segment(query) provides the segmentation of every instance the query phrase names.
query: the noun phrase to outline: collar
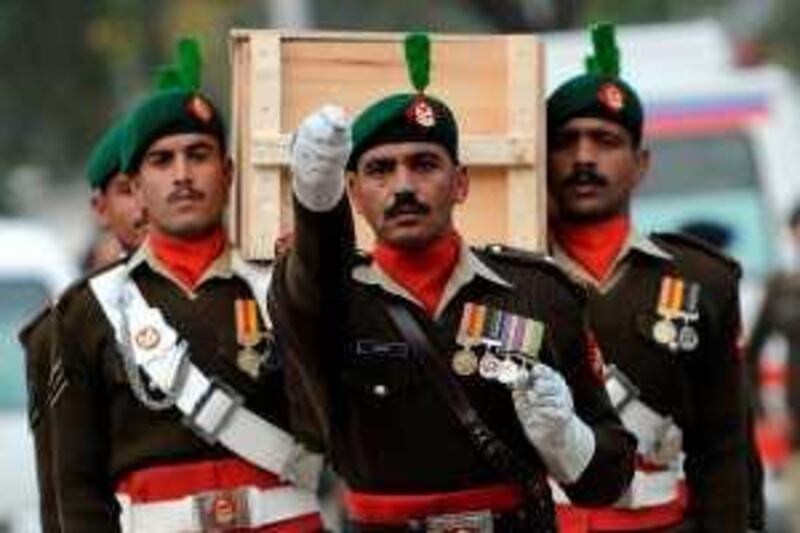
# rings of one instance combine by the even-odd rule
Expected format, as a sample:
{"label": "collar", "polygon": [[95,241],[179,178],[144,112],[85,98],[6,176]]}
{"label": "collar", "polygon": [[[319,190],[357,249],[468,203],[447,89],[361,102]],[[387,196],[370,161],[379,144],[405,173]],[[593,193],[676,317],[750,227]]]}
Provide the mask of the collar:
{"label": "collar", "polygon": [[[504,288],[513,288],[512,284],[498,274],[478,258],[476,254],[462,240],[457,263],[445,287],[433,317],[438,319],[448,304],[462,288],[478,277]],[[378,286],[388,293],[393,294],[424,308],[423,304],[395,281],[373,261],[368,264],[357,265],[352,271],[352,279],[362,284]]]}
{"label": "collar", "polygon": [[178,286],[185,292],[191,296],[195,296],[198,288],[205,282],[215,278],[230,279],[236,272],[233,266],[245,261],[240,257],[239,253],[226,242],[224,249],[212,262],[201,276],[193,289],[185,285],[183,281],[174,276],[153,251],[148,237],[130,258],[127,263],[129,272],[131,272],[142,264],[146,264],[151,270],[168,279]]}
{"label": "collar", "polygon": [[227,241],[222,253],[212,262],[198,281],[194,289],[188,288],[167,269],[155,255],[146,240],[128,260],[125,265],[128,275],[141,265],[145,265],[153,271],[169,280],[179,287],[192,299],[197,297],[197,290],[204,283],[212,279],[231,279],[235,276],[246,282],[249,286],[257,303],[266,327],[271,329],[272,325],[267,306],[267,299],[272,271],[270,266],[262,266],[247,261],[241,254],[239,250],[231,246]]}
{"label": "collar", "polygon": [[613,262],[606,280],[599,282],[578,263],[570,257],[564,249],[551,239],[550,246],[552,256],[557,263],[567,270],[567,272],[582,281],[602,290],[609,288],[617,281],[626,267],[632,254],[639,253],[662,261],[673,262],[674,256],[659,246],[651,239],[632,228],[627,238],[617,257]]}

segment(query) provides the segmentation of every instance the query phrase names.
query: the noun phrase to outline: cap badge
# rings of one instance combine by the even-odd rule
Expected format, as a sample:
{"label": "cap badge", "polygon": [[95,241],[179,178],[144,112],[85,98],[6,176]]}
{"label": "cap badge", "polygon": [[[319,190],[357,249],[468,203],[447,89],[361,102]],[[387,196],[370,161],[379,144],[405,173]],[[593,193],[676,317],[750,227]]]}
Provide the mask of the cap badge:
{"label": "cap badge", "polygon": [[422,127],[429,128],[435,126],[436,122],[435,112],[429,103],[425,99],[424,97],[420,96],[414,100],[407,110],[407,116],[410,121]]}
{"label": "cap badge", "polygon": [[598,100],[607,108],[612,111],[617,112],[621,111],[625,105],[625,97],[623,91],[615,83],[605,83],[599,89],[597,95]]}
{"label": "cap badge", "polygon": [[189,114],[203,122],[209,122],[213,117],[214,113],[211,107],[207,101],[201,97],[196,95],[187,103],[187,111]]}

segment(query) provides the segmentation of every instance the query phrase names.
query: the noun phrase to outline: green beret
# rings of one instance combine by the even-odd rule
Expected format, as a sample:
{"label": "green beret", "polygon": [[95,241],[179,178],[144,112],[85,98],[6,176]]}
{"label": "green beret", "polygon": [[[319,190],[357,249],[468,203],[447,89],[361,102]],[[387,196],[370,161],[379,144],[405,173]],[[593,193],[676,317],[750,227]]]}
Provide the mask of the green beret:
{"label": "green beret", "polygon": [[179,89],[169,89],[155,92],[133,109],[126,122],[122,145],[122,168],[125,173],[135,172],[148,148],[158,139],[167,135],[183,133],[204,133],[212,135],[219,141],[221,149],[225,152],[226,144],[225,126],[220,114],[210,101],[195,90]]}
{"label": "green beret", "polygon": [[369,149],[382,144],[408,142],[430,142],[443,146],[454,162],[458,162],[458,128],[453,113],[445,103],[427,95],[408,93],[401,93],[384,98],[372,104],[355,119],[352,129],[353,145],[346,169],[356,170],[359,158]]}
{"label": "green beret", "polygon": [[87,178],[92,189],[105,189],[112,177],[120,171],[121,167],[121,143],[124,133],[124,122],[120,121],[107,130],[94,147],[90,155],[87,167]]}
{"label": "green beret", "polygon": [[635,145],[641,141],[644,115],[641,101],[633,88],[621,79],[593,74],[583,74],[569,80],[556,89],[547,101],[547,113],[548,135],[549,137],[571,119],[579,117],[600,118],[618,123],[630,133]]}
{"label": "green beret", "polygon": [[446,150],[454,162],[458,163],[458,128],[454,115],[448,106],[442,101],[423,93],[430,82],[430,40],[426,33],[411,33],[404,40],[405,59],[410,81],[417,92],[395,94],[377,101],[369,106],[356,117],[352,127],[353,145],[346,169],[355,171],[359,160],[366,151],[380,144],[410,142],[428,142],[438,144]]}
{"label": "green beret", "polygon": [[609,24],[595,24],[590,31],[595,54],[587,58],[587,72],[572,78],[561,85],[552,93],[547,102],[547,120],[549,137],[571,119],[579,117],[600,118],[618,123],[630,133],[636,146],[641,142],[644,113],[640,98],[632,87],[619,77],[620,67],[620,55],[616,43],[614,27]]}

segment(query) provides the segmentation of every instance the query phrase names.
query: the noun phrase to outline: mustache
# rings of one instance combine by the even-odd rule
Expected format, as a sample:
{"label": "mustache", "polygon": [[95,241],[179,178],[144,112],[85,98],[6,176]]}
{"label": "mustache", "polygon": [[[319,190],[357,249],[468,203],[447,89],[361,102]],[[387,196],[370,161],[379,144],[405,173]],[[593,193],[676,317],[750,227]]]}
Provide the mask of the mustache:
{"label": "mustache", "polygon": [[598,186],[606,186],[609,180],[606,176],[598,172],[592,168],[578,168],[568,175],[564,181],[565,186],[593,185]]}
{"label": "mustache", "polygon": [[430,207],[419,200],[413,192],[407,191],[403,191],[396,194],[394,201],[384,212],[386,220],[390,219],[400,215],[409,214],[424,215],[430,213]]}
{"label": "mustache", "polygon": [[173,191],[167,198],[167,203],[174,203],[183,200],[201,200],[205,198],[205,194],[190,186],[183,186],[185,187],[180,187]]}

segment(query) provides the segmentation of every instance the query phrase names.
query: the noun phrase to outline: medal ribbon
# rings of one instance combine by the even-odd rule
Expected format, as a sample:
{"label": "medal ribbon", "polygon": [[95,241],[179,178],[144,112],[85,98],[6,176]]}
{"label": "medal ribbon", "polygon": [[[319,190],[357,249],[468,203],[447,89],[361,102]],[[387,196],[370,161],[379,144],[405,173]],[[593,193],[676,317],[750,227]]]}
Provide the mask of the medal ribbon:
{"label": "medal ribbon", "polygon": [[662,277],[657,308],[657,313],[664,318],[670,319],[679,315],[683,307],[685,283],[682,279],[669,276]]}
{"label": "medal ribbon", "polygon": [[259,336],[258,331],[257,306],[255,300],[249,299],[237,299],[235,302],[235,310],[237,334],[237,340],[240,345],[247,347],[251,347],[258,343]]}

